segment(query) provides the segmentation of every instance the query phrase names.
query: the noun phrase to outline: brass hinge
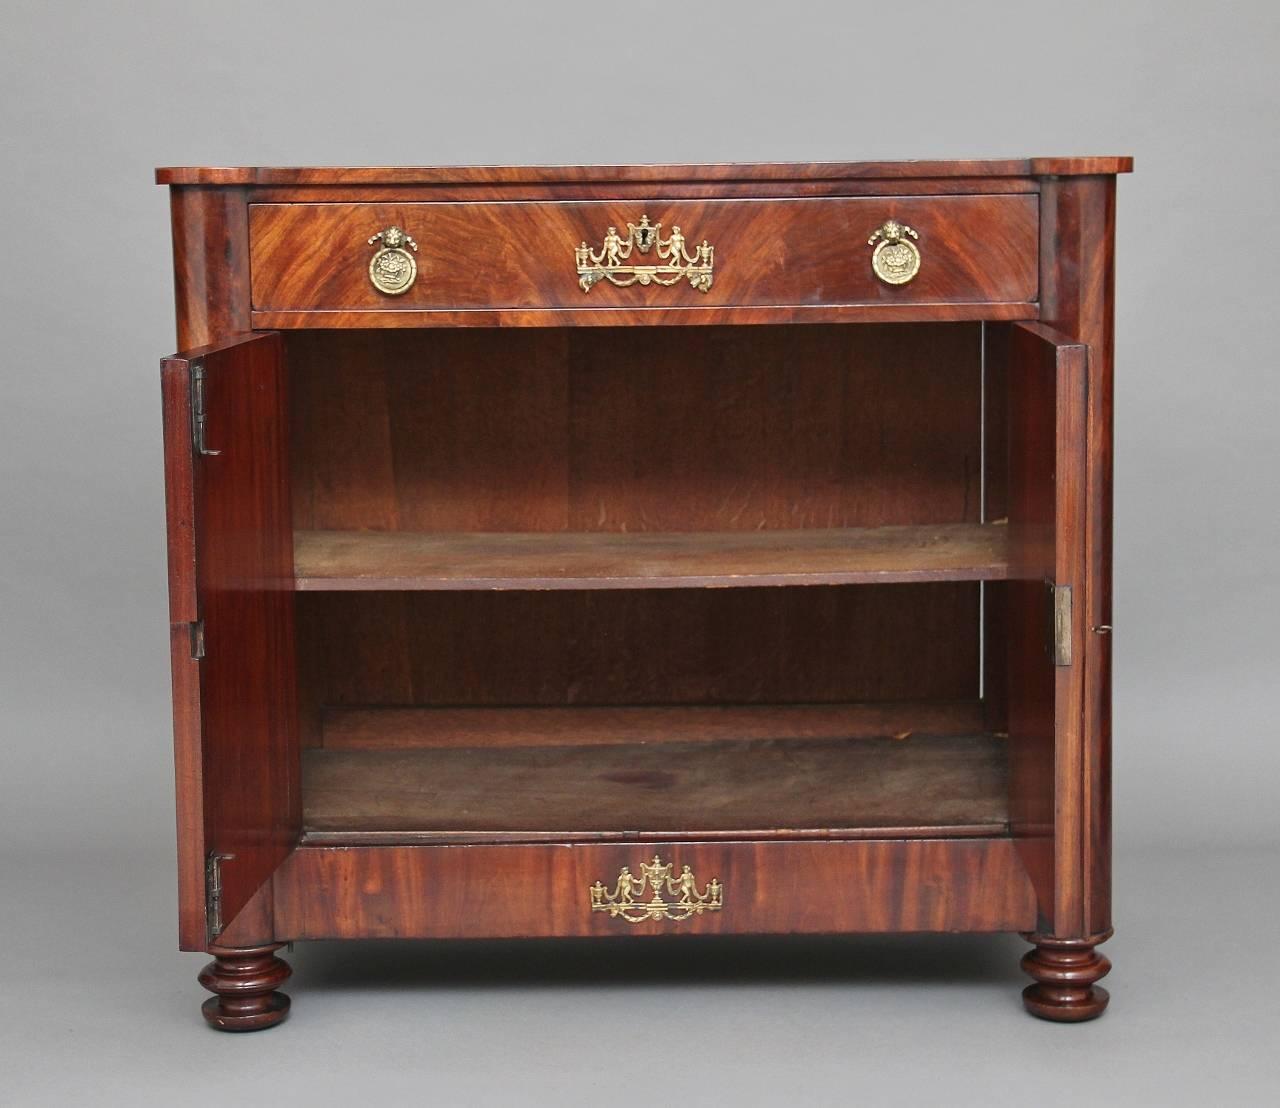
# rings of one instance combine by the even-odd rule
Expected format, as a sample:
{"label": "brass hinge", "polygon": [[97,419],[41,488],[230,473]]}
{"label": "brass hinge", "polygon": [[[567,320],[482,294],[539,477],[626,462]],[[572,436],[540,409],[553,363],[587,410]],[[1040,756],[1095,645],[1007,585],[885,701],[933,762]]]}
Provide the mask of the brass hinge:
{"label": "brass hinge", "polygon": [[190,655],[193,660],[200,660],[204,658],[206,653],[205,640],[205,625],[203,619],[189,623],[190,639]]}
{"label": "brass hinge", "polygon": [[1072,665],[1072,624],[1073,610],[1072,587],[1068,585],[1054,585],[1050,584],[1051,606],[1051,654],[1055,667],[1067,667]]}
{"label": "brass hinge", "polygon": [[192,438],[194,452],[199,456],[218,456],[222,451],[208,449],[206,442],[206,372],[202,363],[196,362],[191,367],[191,392]]}
{"label": "brass hinge", "polygon": [[206,925],[209,939],[211,940],[219,935],[223,929],[222,912],[222,887],[221,866],[223,861],[233,858],[232,854],[211,853],[206,860]]}

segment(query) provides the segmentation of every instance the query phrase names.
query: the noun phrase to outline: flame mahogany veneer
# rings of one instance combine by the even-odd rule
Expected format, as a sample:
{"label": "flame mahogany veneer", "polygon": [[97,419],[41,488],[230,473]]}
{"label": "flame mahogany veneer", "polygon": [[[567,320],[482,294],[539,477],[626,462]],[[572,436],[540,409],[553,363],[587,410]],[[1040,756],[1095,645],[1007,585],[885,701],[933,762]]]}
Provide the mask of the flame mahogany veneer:
{"label": "flame mahogany veneer", "polygon": [[[286,1018],[284,943],[304,939],[517,937],[1016,931],[1028,937],[1026,1010],[1065,1023],[1100,1015],[1109,961],[1093,948],[1110,934],[1110,704],[1112,377],[1115,175],[1132,169],[1127,157],[991,161],[693,166],[169,169],[179,349],[162,367],[177,788],[181,948],[207,951],[205,1019],[219,1030],[259,1030]],[[580,286],[574,250],[643,217],[715,247],[713,281]],[[369,238],[395,224],[415,240],[416,280],[396,296],[371,283]],[[914,230],[920,272],[897,286],[873,273],[869,238],[891,219]]]}

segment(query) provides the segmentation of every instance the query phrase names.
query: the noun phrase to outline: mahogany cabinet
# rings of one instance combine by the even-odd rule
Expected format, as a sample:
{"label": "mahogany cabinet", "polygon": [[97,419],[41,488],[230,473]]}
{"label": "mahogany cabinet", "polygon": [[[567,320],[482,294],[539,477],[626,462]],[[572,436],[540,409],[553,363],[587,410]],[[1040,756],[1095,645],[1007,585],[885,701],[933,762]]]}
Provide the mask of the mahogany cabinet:
{"label": "mahogany cabinet", "polygon": [[211,951],[204,1017],[225,1031],[266,1028],[287,1014],[281,944],[308,939],[804,934],[876,932],[1021,932],[1030,942],[1024,1003],[1034,1015],[1070,1022],[1102,1013],[1110,916],[1110,681],[1113,231],[1116,175],[1132,168],[1127,157],[969,162],[399,169],[160,169],[171,196],[179,353],[163,362],[182,949]]}

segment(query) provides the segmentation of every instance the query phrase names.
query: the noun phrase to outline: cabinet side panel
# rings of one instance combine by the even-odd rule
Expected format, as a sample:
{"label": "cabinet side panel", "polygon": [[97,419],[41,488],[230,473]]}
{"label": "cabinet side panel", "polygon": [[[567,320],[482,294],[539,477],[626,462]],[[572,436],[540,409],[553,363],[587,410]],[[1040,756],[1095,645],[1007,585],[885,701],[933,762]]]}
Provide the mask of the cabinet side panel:
{"label": "cabinet side panel", "polygon": [[[197,502],[191,438],[190,357],[179,356],[165,361],[162,372],[169,563],[172,688],[174,716],[179,868],[179,941],[182,949],[205,949],[205,860],[207,853],[199,663],[192,656],[191,626],[198,617],[196,565]],[[242,188],[185,186],[170,188],[177,344],[181,350],[194,350],[249,330],[249,293],[247,191]]]}
{"label": "cabinet side panel", "polygon": [[1086,176],[1043,181],[1041,201],[1041,321],[1089,347],[1087,419],[1087,472],[1085,490],[1085,577],[1082,588],[1084,692],[1082,790],[1080,798],[1082,831],[1084,930],[1091,935],[1106,933],[1111,927],[1111,756],[1113,429],[1115,234],[1116,179],[1111,176]]}

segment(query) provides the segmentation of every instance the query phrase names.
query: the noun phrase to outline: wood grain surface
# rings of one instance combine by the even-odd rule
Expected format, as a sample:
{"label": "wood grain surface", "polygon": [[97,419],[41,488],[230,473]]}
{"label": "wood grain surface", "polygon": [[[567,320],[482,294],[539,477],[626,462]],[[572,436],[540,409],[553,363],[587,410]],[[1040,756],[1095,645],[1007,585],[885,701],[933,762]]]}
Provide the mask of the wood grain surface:
{"label": "wood grain surface", "polygon": [[1040,315],[1038,302],[987,303],[981,302],[911,302],[840,305],[789,305],[745,307],[735,305],[706,307],[697,304],[657,307],[583,307],[558,309],[382,310],[279,310],[250,312],[251,325],[257,330],[292,330],[337,331],[354,329],[429,330],[506,328],[523,330],[676,327],[690,328],[729,325],[924,323],[971,321],[1036,320]]}
{"label": "wood grain surface", "polygon": [[977,699],[954,701],[896,701],[877,703],[756,705],[692,705],[631,707],[495,708],[330,708],[323,713],[321,745],[328,750],[401,749],[480,746],[491,748],[510,746],[632,744],[666,741],[697,742],[757,739],[895,737],[970,734],[982,728],[982,707]]}
{"label": "wood grain surface", "polygon": [[681,838],[716,832],[749,838],[784,830],[829,838],[852,832],[884,838],[899,833],[939,835],[954,827],[966,834],[1001,833],[1007,829],[1006,751],[1003,739],[981,736],[807,739],[795,738],[556,746],[333,750],[308,750],[303,760],[303,826],[308,835],[377,835],[387,842],[459,833],[516,839],[532,832],[561,842],[584,838]]}
{"label": "wood grain surface", "polygon": [[193,187],[170,190],[170,203],[177,343],[179,349],[188,350],[221,342],[250,330],[249,234],[247,194],[244,189],[219,187]]}
{"label": "wood grain surface", "polygon": [[[222,866],[223,914],[228,921],[240,911],[292,848],[300,826],[292,553],[287,452],[287,384],[279,335],[254,335],[177,355],[163,361],[171,587],[180,882],[180,940],[184,949],[204,949],[208,941],[205,929],[205,858],[214,853],[227,856]],[[190,380],[195,364],[204,369],[208,447],[217,453],[203,456],[193,453]],[[204,658],[195,658],[192,622],[202,621]]]}
{"label": "wood grain surface", "polygon": [[[718,328],[654,331],[637,343],[634,331],[296,332],[287,337],[295,390],[291,424],[295,528],[389,532],[596,532],[620,535],[977,523],[980,498],[980,329],[975,323],[919,326]],[[322,708],[371,705],[613,705],[969,698],[977,689],[977,585],[964,583],[806,590],[803,598],[772,589],[697,590],[469,596],[438,593],[299,596],[307,741],[317,743]]]}
{"label": "wood grain surface", "polygon": [[156,181],[161,184],[253,184],[298,185],[380,184],[402,186],[449,183],[487,183],[508,184],[562,183],[571,184],[682,181],[706,181],[722,186],[740,181],[887,180],[965,177],[1023,177],[1039,174],[1112,174],[1132,171],[1133,159],[1126,156],[972,160],[927,160],[863,162],[728,163],[589,166],[310,167],[165,167],[156,169]]}
{"label": "wood grain surface", "polygon": [[309,743],[318,743],[322,709],[345,707],[526,707],[823,704],[869,701],[974,699],[978,689],[978,584],[962,583],[774,589],[312,593],[297,594],[300,681]]}
{"label": "wood grain surface", "polygon": [[[1026,303],[1035,299],[1038,285],[1038,202],[1032,195],[772,200],[536,203],[254,204],[249,208],[253,308],[258,312],[492,310],[779,306],[928,303]],[[608,227],[639,223],[643,214],[665,231],[679,225],[692,246],[707,239],[715,249],[715,280],[708,292],[697,291],[688,282],[619,288],[604,280],[586,293],[579,287],[573,251],[583,241],[598,250]],[[417,281],[402,295],[386,296],[369,281],[370,236],[393,224],[417,240]],[[868,237],[890,218],[914,228],[923,260],[918,275],[908,285],[889,286],[873,274]]]}
{"label": "wood grain surface", "polygon": [[[1019,325],[1009,333],[1008,372],[1010,558],[1025,579],[1007,584],[1008,725],[1011,757],[1011,818],[1013,830],[1039,898],[1043,930],[1067,936],[1080,927],[1083,888],[1081,831],[1078,821],[1082,758],[1084,606],[1073,594],[1084,582],[1087,348],[1041,325]],[[1046,645],[1051,626],[1049,586],[1072,587],[1071,665],[1056,665]]]}
{"label": "wood grain surface", "polygon": [[[180,346],[164,370],[182,946],[204,947],[204,855],[224,851],[224,915],[233,919],[211,974],[218,1014],[283,939],[1001,930],[1031,934],[1029,1008],[1048,1019],[1087,1019],[1104,1008],[1106,960],[1091,949],[1110,929],[1111,523],[1115,176],[1132,168],[1129,158],[1046,158],[997,161],[772,165],[169,170]],[[716,280],[707,296],[687,286],[578,289],[572,247],[644,215],[716,245]],[[588,886],[657,853],[726,885],[723,912],[632,926],[589,911]],[[366,239],[393,222],[419,239],[419,281],[406,297],[385,299],[368,284]],[[914,283],[891,289],[872,276],[866,237],[889,216],[916,227],[924,263]],[[1072,665],[1050,664],[1047,581],[1073,588]],[[198,358],[210,373],[210,457],[192,457],[187,376]],[[306,745],[308,844],[295,847],[304,820],[299,731]],[[284,338],[235,339],[249,327],[298,328]],[[274,1022],[283,1003],[258,1001],[254,1021]],[[192,657],[194,621],[205,621],[205,659]],[[978,701],[980,638],[986,638],[985,700]]]}
{"label": "wood grain surface", "polygon": [[1068,820],[1067,832],[1080,835],[1083,922],[1069,934],[1058,933],[1057,938],[1096,936],[1111,930],[1112,658],[1112,551],[1113,541],[1114,375],[1116,179],[1099,176],[1046,182],[1042,205],[1042,280],[1048,325],[1088,346],[1087,441],[1085,504],[1085,563],[1082,602],[1085,636],[1082,645],[1085,688],[1078,809]]}
{"label": "wood grain surface", "polygon": [[295,332],[286,336],[293,388],[290,432],[295,527],[299,529],[442,532],[561,531],[641,532],[738,531],[979,522],[981,458],[981,328],[963,324],[670,329],[636,330]]}
{"label": "wood grain surface", "polygon": [[657,533],[472,533],[306,531],[295,534],[296,588],[306,591],[679,588],[888,583],[1001,579],[1007,575],[1006,528],[999,525],[953,524],[899,527],[737,532]]}
{"label": "wood grain surface", "polygon": [[[277,928],[281,939],[392,938],[491,938],[697,934],[792,934],[1027,930],[1035,920],[1035,898],[1011,839],[997,837],[976,839],[529,845],[301,847],[278,870],[274,884]],[[715,877],[724,885],[724,908],[678,923],[663,919],[631,924],[589,910],[589,887],[598,880],[612,885],[622,866],[637,867],[656,853],[678,867],[688,864],[702,884]]]}

